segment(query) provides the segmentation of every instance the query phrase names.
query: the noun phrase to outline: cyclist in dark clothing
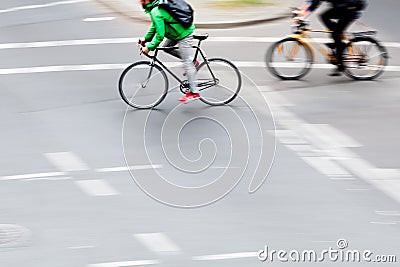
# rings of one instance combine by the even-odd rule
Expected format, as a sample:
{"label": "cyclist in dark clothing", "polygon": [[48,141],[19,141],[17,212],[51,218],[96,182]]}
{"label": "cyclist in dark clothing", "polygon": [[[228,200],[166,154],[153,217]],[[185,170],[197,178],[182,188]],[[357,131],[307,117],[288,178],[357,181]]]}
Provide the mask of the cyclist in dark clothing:
{"label": "cyclist in dark clothing", "polygon": [[321,15],[322,20],[328,29],[332,31],[332,37],[334,41],[334,47],[336,50],[337,64],[337,68],[334,72],[329,75],[334,76],[339,76],[344,69],[343,62],[343,58],[342,54],[345,47],[345,45],[342,41],[341,36],[347,27],[356,19],[360,17],[360,12],[365,6],[365,2],[362,0],[314,0],[312,1],[308,1],[307,5],[302,8],[303,11],[300,17],[305,17],[312,13],[323,1],[330,2],[332,8],[328,10]]}

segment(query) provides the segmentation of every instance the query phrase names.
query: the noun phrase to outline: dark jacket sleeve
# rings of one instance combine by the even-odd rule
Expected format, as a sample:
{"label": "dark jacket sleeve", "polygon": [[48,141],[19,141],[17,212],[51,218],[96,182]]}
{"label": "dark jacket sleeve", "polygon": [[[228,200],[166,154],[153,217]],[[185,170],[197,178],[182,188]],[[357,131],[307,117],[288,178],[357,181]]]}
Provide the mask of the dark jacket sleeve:
{"label": "dark jacket sleeve", "polygon": [[311,0],[313,1],[309,1],[310,3],[310,7],[309,5],[308,11],[312,12],[321,4],[321,0]]}

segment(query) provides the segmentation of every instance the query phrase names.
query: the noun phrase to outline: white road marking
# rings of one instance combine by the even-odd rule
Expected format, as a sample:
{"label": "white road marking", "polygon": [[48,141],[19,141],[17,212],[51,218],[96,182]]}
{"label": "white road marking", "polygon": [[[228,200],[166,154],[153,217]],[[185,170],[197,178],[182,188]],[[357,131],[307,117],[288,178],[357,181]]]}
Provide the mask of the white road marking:
{"label": "white road marking", "polygon": [[106,21],[110,21],[115,19],[115,17],[96,17],[94,18],[86,18],[82,20],[85,22],[91,22]]}
{"label": "white road marking", "polygon": [[119,193],[107,182],[103,180],[82,180],[74,182],[87,194],[91,196],[109,196],[118,195]]}
{"label": "white road marking", "polygon": [[69,249],[88,249],[96,247],[92,245],[85,245],[83,246],[73,246],[67,248]]}
{"label": "white road marking", "polygon": [[375,211],[375,212],[377,215],[386,216],[400,216],[400,211]]}
{"label": "white road marking", "polygon": [[[346,146],[351,146],[360,145],[348,138],[343,138],[342,134],[335,134],[341,141],[321,139],[322,130],[315,130],[316,128],[307,123],[302,119],[282,105],[271,105],[272,110],[277,124],[289,131],[293,131],[299,136],[305,138],[311,146],[318,148],[326,156],[319,159],[316,157],[302,157],[309,163],[319,171],[334,179],[352,178],[353,175],[357,177],[361,178],[371,185],[378,189],[396,201],[400,203],[400,183],[399,174],[397,169],[379,169],[360,157]],[[343,147],[335,147],[335,143]],[[268,91],[264,95],[268,98]],[[284,100],[283,96],[280,101]]]}
{"label": "white road marking", "polygon": [[77,155],[72,152],[57,152],[55,153],[45,153],[44,156],[54,165],[64,172],[75,171],[80,171],[89,170],[89,168]]}
{"label": "white road marking", "polygon": [[[280,142],[284,144],[297,145],[303,145],[307,144],[307,141],[303,138],[298,135],[298,134],[291,130],[275,130],[276,137],[278,138]],[[274,134],[274,131],[271,131],[272,134]]]}
{"label": "white road marking", "polygon": [[300,157],[311,166],[321,173],[329,177],[329,176],[344,175],[350,176],[350,173],[348,172],[336,163],[328,158],[322,157]]}
{"label": "white road marking", "polygon": [[[42,66],[32,67],[14,68],[10,68],[0,69],[0,75],[24,74],[41,73],[59,72],[78,71],[90,71],[107,70],[111,70],[124,69],[133,62],[128,62],[126,63],[97,64],[70,65],[62,65]],[[263,62],[234,61],[233,63],[240,68],[256,68],[265,67],[265,63]],[[329,64],[314,64],[312,68],[319,69],[329,69],[335,67]],[[385,68],[385,71],[389,71],[400,72],[400,66],[389,66]],[[163,62],[168,67],[176,67],[182,64],[178,62]]]}
{"label": "white road marking", "polygon": [[73,178],[64,176],[60,177],[51,177],[35,178],[31,178],[23,180],[25,181],[43,181],[41,180],[50,181],[55,181],[66,180],[70,180]]}
{"label": "white road marking", "polygon": [[197,261],[201,261],[220,260],[231,259],[246,258],[257,257],[259,253],[257,252],[239,252],[241,253],[237,253],[221,254],[211,255],[197,256],[192,258],[192,260]]}
{"label": "white road marking", "polygon": [[127,267],[134,266],[151,265],[160,264],[160,261],[158,260],[138,260],[136,261],[130,261],[112,262],[105,263],[91,264],[87,265],[87,267]]}
{"label": "white road marking", "polygon": [[[62,46],[83,45],[92,45],[115,44],[122,44],[137,43],[139,37],[121,37],[117,38],[112,38],[90,39],[63,40],[46,41],[38,42],[12,43],[8,43],[0,44],[0,49],[8,49],[29,48],[52,47]],[[256,42],[263,43],[272,43],[280,40],[283,38],[269,37],[209,37],[206,42],[247,42],[252,43]],[[387,42],[382,44],[387,47],[400,48],[400,43],[392,42]],[[327,38],[318,38],[313,39],[319,43],[324,43],[332,41]],[[75,1],[68,1],[57,2],[55,3],[78,2],[90,1],[88,0],[80,0]]]}
{"label": "white road marking", "polygon": [[66,174],[67,173],[61,172],[51,172],[47,173],[38,173],[26,174],[18,175],[4,176],[0,177],[0,181],[3,180],[18,180],[25,179],[40,178],[51,177],[62,176]]}
{"label": "white road marking", "polygon": [[181,251],[179,247],[170,239],[165,234],[161,233],[147,233],[143,234],[134,234],[134,237],[144,245],[150,250],[157,253],[178,253]]}
{"label": "white road marking", "polygon": [[374,224],[389,225],[395,225],[398,223],[394,222],[371,222],[369,223]]}
{"label": "white road marking", "polygon": [[6,43],[0,44],[0,50],[5,49],[31,48],[59,47],[66,46],[92,45],[107,44],[116,44],[133,43],[137,43],[138,38],[114,38],[112,39],[85,39],[71,40],[49,41],[34,42],[20,43]]}
{"label": "white road marking", "polygon": [[348,188],[344,190],[348,191],[370,191],[370,189],[364,188]]}
{"label": "white road marking", "polygon": [[315,149],[316,148],[312,146],[307,144],[308,145],[297,144],[291,145],[285,144],[286,147],[296,152],[296,154],[302,157],[310,157],[323,156],[319,150]]}
{"label": "white road marking", "polygon": [[343,181],[350,180],[356,180],[356,178],[350,177],[330,177],[331,180]]}
{"label": "white road marking", "polygon": [[90,1],[91,0],[68,0],[64,1],[55,2],[44,4],[31,5],[15,7],[6,9],[0,10],[0,14],[3,13],[8,13],[17,11],[34,9],[50,7],[62,5],[72,4]]}
{"label": "white road marking", "polygon": [[0,75],[19,74],[45,73],[56,72],[79,71],[83,71],[106,70],[124,69],[131,63],[126,63],[124,64],[98,64],[76,65],[70,65],[50,66],[30,67],[22,68],[0,69]]}
{"label": "white road marking", "polygon": [[102,168],[94,170],[97,172],[119,172],[131,170],[142,170],[153,169],[157,169],[162,168],[162,165],[158,164],[153,164],[155,165],[138,165],[126,167],[126,166],[120,167]]}

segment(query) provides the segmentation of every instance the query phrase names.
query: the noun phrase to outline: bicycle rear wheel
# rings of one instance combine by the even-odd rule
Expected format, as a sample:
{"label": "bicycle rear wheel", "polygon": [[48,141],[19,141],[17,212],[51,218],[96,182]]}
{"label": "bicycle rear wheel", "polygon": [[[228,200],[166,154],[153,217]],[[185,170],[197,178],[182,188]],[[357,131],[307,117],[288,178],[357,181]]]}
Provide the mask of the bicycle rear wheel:
{"label": "bicycle rear wheel", "polygon": [[309,48],[294,38],[290,37],[277,42],[270,47],[267,53],[266,58],[266,63],[269,70],[273,75],[283,80],[295,80],[299,79],[304,76],[310,71],[313,60],[312,54]]}
{"label": "bicycle rear wheel", "polygon": [[168,90],[168,80],[166,74],[159,65],[152,64],[148,61],[139,61],[128,66],[122,73],[119,80],[119,92],[122,98],[129,106],[140,109],[146,109],[155,107],[163,101],[167,94]]}
{"label": "bicycle rear wheel", "polygon": [[202,101],[207,104],[212,105],[223,105],[233,101],[240,91],[242,82],[240,72],[234,64],[227,60],[220,58],[212,58],[204,62],[198,67],[196,77],[196,85],[199,89]]}
{"label": "bicycle rear wheel", "polygon": [[350,77],[356,80],[371,80],[376,78],[383,73],[384,69],[388,62],[386,49],[382,46],[374,39],[370,37],[357,37],[350,41],[350,42],[343,52],[343,63],[345,67],[345,74]]}

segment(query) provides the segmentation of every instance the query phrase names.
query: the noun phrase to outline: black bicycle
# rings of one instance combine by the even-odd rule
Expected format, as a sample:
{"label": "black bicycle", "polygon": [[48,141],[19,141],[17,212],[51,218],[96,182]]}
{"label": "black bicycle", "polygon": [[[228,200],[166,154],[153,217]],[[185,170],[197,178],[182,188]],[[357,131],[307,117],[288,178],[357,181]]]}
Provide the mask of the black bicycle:
{"label": "black bicycle", "polygon": [[[157,58],[158,52],[168,50],[179,49],[175,47],[160,47],[156,49],[154,55],[146,55],[151,61],[139,61],[132,64],[125,69],[122,73],[119,80],[119,92],[122,98],[129,106],[140,109],[145,109],[152,108],[160,104],[165,98],[169,89],[169,84],[166,71],[179,82],[180,91],[185,94],[189,88],[189,82],[180,78],[174,73],[163,63]],[[242,81],[240,72],[236,66],[231,62],[222,58],[212,58],[208,59],[200,47],[202,41],[208,39],[208,34],[202,35],[193,35],[194,39],[198,40],[198,44],[193,46],[195,49],[194,61],[198,59],[199,54],[204,61],[196,68],[196,79],[195,83],[199,90],[201,96],[200,100],[207,104],[215,106],[229,103],[235,99],[241,88]]]}

